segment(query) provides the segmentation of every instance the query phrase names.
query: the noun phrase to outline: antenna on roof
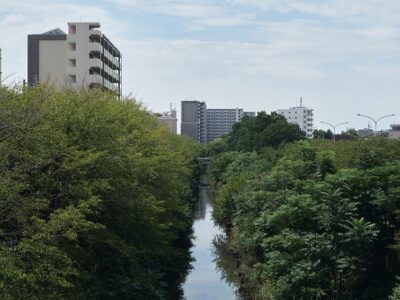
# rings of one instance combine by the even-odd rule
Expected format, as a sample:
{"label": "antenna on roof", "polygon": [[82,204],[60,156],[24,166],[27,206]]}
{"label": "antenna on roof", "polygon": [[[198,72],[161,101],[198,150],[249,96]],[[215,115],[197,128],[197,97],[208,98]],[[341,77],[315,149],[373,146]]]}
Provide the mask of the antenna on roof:
{"label": "antenna on roof", "polygon": [[300,107],[304,106],[302,104],[302,97],[300,97]]}

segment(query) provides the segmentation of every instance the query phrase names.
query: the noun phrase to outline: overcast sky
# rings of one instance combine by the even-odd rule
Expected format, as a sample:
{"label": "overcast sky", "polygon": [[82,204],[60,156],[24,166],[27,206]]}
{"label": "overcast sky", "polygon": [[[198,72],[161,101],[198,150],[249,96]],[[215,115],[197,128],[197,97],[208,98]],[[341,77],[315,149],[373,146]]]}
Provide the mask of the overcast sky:
{"label": "overcast sky", "polygon": [[101,23],[101,29],[123,53],[123,92],[134,96],[155,111],[168,110],[170,101],[179,109],[181,99],[196,99],[206,101],[209,108],[238,107],[251,111],[270,111],[295,105],[301,95],[305,105],[315,109],[315,126],[320,127],[321,120],[333,123],[349,121],[353,128],[367,127],[367,120],[354,116],[357,112],[377,117],[394,112],[397,116],[380,123],[380,128],[386,128],[391,123],[400,121],[400,1],[396,0],[175,0],[101,0],[91,1],[23,0],[0,0],[0,45],[3,55],[3,75],[11,75],[11,80],[20,81],[26,77],[27,61],[27,34],[41,33],[57,27],[67,31],[67,21],[97,21]]}

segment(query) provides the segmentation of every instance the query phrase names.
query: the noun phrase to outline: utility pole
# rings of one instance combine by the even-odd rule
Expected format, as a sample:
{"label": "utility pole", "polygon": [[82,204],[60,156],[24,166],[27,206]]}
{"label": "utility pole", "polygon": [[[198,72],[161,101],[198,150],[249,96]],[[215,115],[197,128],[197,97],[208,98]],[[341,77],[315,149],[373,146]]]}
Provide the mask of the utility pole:
{"label": "utility pole", "polygon": [[383,119],[388,117],[392,117],[396,115],[395,114],[385,115],[377,119],[375,119],[369,116],[365,115],[364,115],[357,113],[357,116],[364,117],[369,119],[373,121],[375,126],[375,135],[377,132],[377,125],[379,121]]}
{"label": "utility pole", "polygon": [[349,123],[350,122],[345,122],[339,123],[335,125],[332,124],[327,122],[321,121],[321,123],[331,126],[333,130],[333,139],[332,139],[334,143],[336,140],[336,128],[339,126],[344,125]]}

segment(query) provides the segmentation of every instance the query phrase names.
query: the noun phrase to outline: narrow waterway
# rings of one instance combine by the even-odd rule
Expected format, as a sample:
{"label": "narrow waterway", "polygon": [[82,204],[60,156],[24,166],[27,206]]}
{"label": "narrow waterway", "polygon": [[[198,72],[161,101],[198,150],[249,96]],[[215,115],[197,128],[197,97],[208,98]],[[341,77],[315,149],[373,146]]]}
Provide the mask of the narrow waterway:
{"label": "narrow waterway", "polygon": [[193,268],[190,272],[183,287],[184,291],[184,296],[186,300],[233,300],[241,299],[237,296],[237,290],[234,284],[228,281],[229,277],[221,266],[226,265],[227,257],[218,257],[225,252],[220,250],[224,247],[225,235],[221,228],[215,225],[212,218],[212,194],[205,185],[207,179],[203,176],[199,200],[196,206],[195,213],[195,221],[193,226],[194,232],[192,255],[195,260],[192,264]]}

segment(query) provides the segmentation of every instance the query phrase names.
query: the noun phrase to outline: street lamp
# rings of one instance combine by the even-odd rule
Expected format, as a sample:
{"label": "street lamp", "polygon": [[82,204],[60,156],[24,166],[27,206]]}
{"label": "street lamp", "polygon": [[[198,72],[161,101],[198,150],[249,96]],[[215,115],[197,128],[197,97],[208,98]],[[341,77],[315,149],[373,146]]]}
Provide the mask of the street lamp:
{"label": "street lamp", "polygon": [[344,125],[350,123],[348,122],[342,122],[335,125],[332,124],[327,122],[321,121],[321,123],[326,124],[332,127],[333,129],[333,140],[335,143],[336,137],[335,139],[336,133],[336,128],[339,126]]}
{"label": "street lamp", "polygon": [[365,115],[364,115],[357,113],[357,116],[364,117],[369,119],[373,121],[375,125],[375,134],[377,131],[377,125],[379,121],[383,119],[388,117],[392,117],[396,115],[394,114],[386,115],[381,117],[377,119],[375,119],[369,116]]}

